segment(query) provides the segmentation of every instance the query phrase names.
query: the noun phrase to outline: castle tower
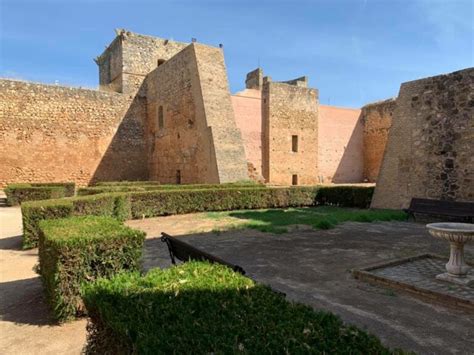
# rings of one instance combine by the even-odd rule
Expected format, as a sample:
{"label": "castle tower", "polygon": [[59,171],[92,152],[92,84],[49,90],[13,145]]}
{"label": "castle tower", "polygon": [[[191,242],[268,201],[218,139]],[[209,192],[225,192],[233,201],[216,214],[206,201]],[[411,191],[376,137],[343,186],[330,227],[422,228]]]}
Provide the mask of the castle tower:
{"label": "castle tower", "polygon": [[148,74],[158,66],[162,64],[186,47],[188,43],[177,42],[165,39],[138,34],[122,29],[117,29],[115,38],[102,54],[95,59],[99,67],[99,82],[101,91],[112,91],[134,95],[139,91],[143,81]]}

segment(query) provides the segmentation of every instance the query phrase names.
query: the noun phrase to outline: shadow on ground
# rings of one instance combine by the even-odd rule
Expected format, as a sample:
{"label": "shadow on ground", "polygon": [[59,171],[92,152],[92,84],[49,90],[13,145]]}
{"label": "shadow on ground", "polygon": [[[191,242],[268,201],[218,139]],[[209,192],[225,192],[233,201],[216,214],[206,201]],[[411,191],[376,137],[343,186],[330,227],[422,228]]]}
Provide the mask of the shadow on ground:
{"label": "shadow on ground", "polygon": [[1,296],[0,309],[0,313],[3,321],[7,321],[17,323],[35,325],[51,325],[56,324],[50,315],[50,311],[48,306],[44,297],[43,288],[39,277],[0,283],[0,292]]}
{"label": "shadow on ground", "polygon": [[6,238],[1,238],[0,241],[0,250],[22,250],[22,235],[17,235],[19,236],[14,236]]}
{"label": "shadow on ground", "polygon": [[[329,230],[296,230],[288,233],[276,235],[253,230],[234,230],[217,233],[203,233],[179,236],[183,241],[234,264],[243,267],[249,277],[286,294],[288,298],[310,305],[316,309],[327,310],[339,315],[345,321],[366,329],[380,337],[387,346],[397,347],[422,353],[468,353],[474,346],[474,318],[460,310],[422,301],[398,291],[367,284],[352,277],[350,270],[381,262],[428,253],[448,255],[448,244],[429,236],[424,225],[406,222],[362,223],[348,222]],[[156,267],[166,267],[171,265],[166,246],[158,238],[147,240],[145,251],[145,269]],[[163,231],[173,233],[157,222],[157,229],[152,235]],[[474,251],[472,244],[465,249],[470,259]]]}

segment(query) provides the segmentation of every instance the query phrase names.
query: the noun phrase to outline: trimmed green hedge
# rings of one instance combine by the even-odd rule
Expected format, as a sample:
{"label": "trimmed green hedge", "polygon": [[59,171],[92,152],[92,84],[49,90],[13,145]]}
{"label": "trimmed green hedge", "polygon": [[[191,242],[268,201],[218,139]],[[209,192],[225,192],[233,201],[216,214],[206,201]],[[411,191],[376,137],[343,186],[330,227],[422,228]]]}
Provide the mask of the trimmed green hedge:
{"label": "trimmed green hedge", "polygon": [[101,277],[110,277],[118,272],[125,270],[139,270],[145,233],[125,226],[118,220],[108,217],[87,216],[83,217],[73,217],[65,219],[45,220],[40,222],[39,257],[39,270],[46,292],[47,298],[53,309],[55,318],[61,321],[67,320],[84,313],[84,309],[80,293],[81,285],[85,282],[89,282]]}
{"label": "trimmed green hedge", "polygon": [[[114,193],[108,193],[57,200],[25,202],[22,206],[24,232],[23,247],[28,248],[36,246],[38,238],[38,220],[86,215],[112,216],[120,220],[133,219],[158,216],[208,211],[218,211],[244,209],[275,208],[310,206],[321,204],[338,205],[346,207],[353,207],[366,208],[370,202],[370,197],[373,192],[373,187],[346,187],[341,191],[339,187],[306,187],[266,188],[245,186],[222,189],[202,189],[162,190],[142,192]],[[349,193],[347,189],[357,189],[355,193]]]}
{"label": "trimmed green hedge", "polygon": [[121,221],[123,221],[131,218],[131,209],[129,197],[125,194],[104,194],[60,199],[37,201],[24,202],[21,207],[23,224],[23,249],[33,248],[38,245],[39,235],[39,221],[46,219],[55,219],[73,216],[84,216],[89,215],[113,217]]}
{"label": "trimmed green hedge", "polygon": [[63,187],[65,190],[65,196],[67,197],[71,197],[75,195],[75,193],[76,187],[74,182],[65,182],[63,183],[33,183],[30,185],[41,187],[45,186],[58,187]]}
{"label": "trimmed green hedge", "polygon": [[95,186],[129,186],[148,185],[160,185],[160,182],[156,181],[105,181],[103,182],[99,182],[95,183]]}
{"label": "trimmed green hedge", "polygon": [[129,185],[121,185],[118,183],[110,185],[102,185],[80,188],[77,193],[80,196],[97,194],[111,192],[127,192],[152,191],[175,190],[184,190],[207,189],[216,189],[241,188],[245,187],[252,188],[265,188],[265,185],[256,183],[238,183],[216,184],[205,184],[183,185],[177,185],[143,184],[136,183]]}
{"label": "trimmed green hedge", "polygon": [[246,187],[244,188],[232,188],[222,189],[157,191],[143,192],[134,192],[130,193],[132,218],[136,219],[140,218],[208,211],[218,211],[240,209],[249,209],[306,206],[314,205],[318,187],[265,188],[253,187]]}
{"label": "trimmed green hedge", "polygon": [[284,296],[274,292],[268,287],[257,283],[221,265],[198,262],[189,262],[164,270],[154,269],[144,276],[134,273],[124,273],[116,275],[109,280],[100,279],[83,287],[83,299],[89,316],[87,354],[186,354],[190,352],[198,354],[232,354],[236,353],[259,354],[389,354],[394,352],[382,345],[379,339],[354,326],[344,324],[339,317],[327,312],[315,311],[308,306],[286,300]]}
{"label": "trimmed green hedge", "polygon": [[40,221],[45,220],[63,218],[72,216],[73,210],[72,199],[55,199],[53,200],[48,200],[24,202],[21,206],[23,227],[23,234],[22,245],[23,249],[35,248],[38,244],[40,230],[39,225]]}
{"label": "trimmed green hedge", "polygon": [[374,191],[374,186],[367,187],[357,186],[322,186],[318,188],[317,203],[323,205],[331,205],[343,207],[369,208]]}
{"label": "trimmed green hedge", "polygon": [[39,200],[54,199],[64,197],[74,196],[75,190],[75,183],[21,183],[19,184],[8,184],[4,191],[7,197],[7,205],[13,206],[21,204],[22,202]]}

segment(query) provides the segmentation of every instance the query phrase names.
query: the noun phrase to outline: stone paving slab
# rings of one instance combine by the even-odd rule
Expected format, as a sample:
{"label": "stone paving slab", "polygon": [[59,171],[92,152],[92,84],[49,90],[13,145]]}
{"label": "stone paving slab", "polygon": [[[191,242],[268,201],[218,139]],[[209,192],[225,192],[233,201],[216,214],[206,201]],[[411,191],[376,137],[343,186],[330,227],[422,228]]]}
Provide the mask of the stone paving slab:
{"label": "stone paving slab", "polygon": [[[426,302],[405,292],[356,280],[352,275],[351,270],[387,262],[391,260],[412,257],[423,253],[438,254],[447,259],[449,254],[449,244],[431,237],[423,224],[404,222],[363,223],[347,222],[329,230],[298,229],[289,233],[274,235],[253,230],[233,230],[221,232],[184,233],[176,215],[152,220],[131,221],[126,224],[146,230],[149,236],[158,236],[163,232],[182,238],[185,242],[234,264],[243,267],[249,277],[287,295],[288,299],[301,302],[321,310],[330,311],[338,315],[345,321],[363,328],[380,337],[384,344],[423,354],[471,354],[474,347],[474,318],[470,312],[434,302]],[[170,266],[170,259],[166,246],[157,238],[146,239],[144,263],[145,269]],[[474,261],[474,245],[465,245],[466,261]],[[181,216],[182,221],[188,221],[191,216]]]}
{"label": "stone paving slab", "polygon": [[371,282],[379,283],[383,285],[406,291],[426,299],[443,303],[449,306],[456,306],[468,310],[474,311],[474,288],[469,286],[455,284],[438,280],[436,279],[436,275],[446,272],[445,265],[448,260],[439,256],[427,254],[423,254],[415,257],[401,259],[386,263],[357,270],[353,270],[353,275],[357,278]]}

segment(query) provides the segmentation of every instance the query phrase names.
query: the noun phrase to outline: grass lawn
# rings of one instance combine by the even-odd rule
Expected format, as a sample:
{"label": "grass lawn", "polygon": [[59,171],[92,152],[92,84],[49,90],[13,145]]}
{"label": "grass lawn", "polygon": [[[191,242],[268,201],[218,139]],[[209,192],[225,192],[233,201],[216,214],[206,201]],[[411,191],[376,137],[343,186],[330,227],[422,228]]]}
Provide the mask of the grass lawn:
{"label": "grass lawn", "polygon": [[[406,212],[395,210],[377,210],[345,208],[326,206],[320,207],[277,209],[249,210],[244,210],[220,212],[209,212],[204,215],[204,218],[218,220],[228,220],[228,226],[218,230],[240,229],[249,228],[276,234],[288,232],[288,226],[295,225],[308,225],[315,229],[329,229],[334,227],[338,224],[348,221],[363,222],[385,221],[398,220],[402,221],[407,219]],[[247,220],[243,223],[242,224],[242,220]]]}

